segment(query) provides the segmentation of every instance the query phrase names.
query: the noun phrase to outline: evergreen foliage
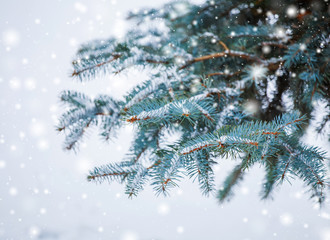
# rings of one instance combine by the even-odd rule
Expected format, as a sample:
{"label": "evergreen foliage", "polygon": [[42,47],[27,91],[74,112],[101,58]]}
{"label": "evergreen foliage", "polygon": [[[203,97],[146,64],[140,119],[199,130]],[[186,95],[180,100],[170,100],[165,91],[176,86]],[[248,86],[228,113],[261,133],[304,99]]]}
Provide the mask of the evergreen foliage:
{"label": "evergreen foliage", "polygon": [[[266,173],[261,194],[262,198],[269,198],[276,186],[293,177],[301,178],[311,192],[311,196],[321,202],[325,199],[323,190],[329,187],[326,153],[313,146],[307,146],[299,140],[311,122],[319,102],[326,106],[321,122],[315,127],[318,132],[329,134],[330,105],[329,36],[329,1],[293,0],[246,0],[213,0],[197,6],[186,1],[175,1],[159,9],[147,9],[129,14],[128,18],[133,26],[123,39],[96,40],[81,46],[73,65],[73,77],[83,82],[101,75],[107,77],[129,71],[131,67],[150,71],[150,77],[130,91],[123,100],[117,100],[103,94],[92,99],[85,95],[74,91],[64,91],[59,98],[71,107],[59,120],[58,130],[66,133],[65,148],[76,150],[87,128],[94,124],[100,127],[102,139],[111,139],[116,130],[126,124],[135,124],[136,133],[126,160],[97,167],[90,171],[88,180],[99,182],[116,180],[126,185],[126,193],[130,196],[138,195],[148,181],[157,194],[167,194],[171,188],[176,187],[182,177],[187,176],[197,181],[203,194],[207,195],[215,190],[213,167],[223,158],[230,158],[240,162],[226,178],[222,189],[218,190],[217,197],[222,202],[230,199],[233,194],[233,187],[243,180],[244,174],[251,166],[258,164],[264,166]],[[175,143],[166,144],[166,132],[179,136]]]}

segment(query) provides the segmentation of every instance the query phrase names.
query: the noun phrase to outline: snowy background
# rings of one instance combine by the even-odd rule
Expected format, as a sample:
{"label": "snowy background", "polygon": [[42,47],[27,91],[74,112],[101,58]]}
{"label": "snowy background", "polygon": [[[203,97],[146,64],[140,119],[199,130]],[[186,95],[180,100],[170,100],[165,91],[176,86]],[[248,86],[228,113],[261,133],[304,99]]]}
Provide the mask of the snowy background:
{"label": "snowy background", "polygon": [[[126,151],[134,129],[128,127],[120,132],[118,139],[107,144],[100,141],[96,134],[91,134],[77,154],[63,151],[62,144],[64,137],[55,131],[56,120],[62,110],[58,98],[60,91],[66,89],[78,89],[91,94],[103,92],[108,93],[118,98],[144,76],[136,73],[82,84],[70,80],[70,63],[80,43],[97,38],[105,38],[111,35],[121,36],[127,26],[123,20],[128,10],[145,6],[159,6],[167,0],[95,0],[91,1],[52,0],[11,0],[2,2],[0,10],[0,105],[1,109],[0,148],[0,239],[92,240],[97,239],[117,240],[228,239],[252,240],[281,239],[311,239],[330,240],[330,204],[328,200],[321,210],[309,200],[301,182],[293,181],[292,187],[286,182],[276,194],[274,201],[262,201],[258,198],[264,169],[256,167],[249,172],[245,181],[237,189],[235,198],[229,203],[220,206],[213,196],[208,198],[202,196],[197,185],[185,180],[179,190],[174,190],[170,198],[156,197],[149,187],[133,200],[129,200],[124,194],[123,186],[116,184],[95,185],[86,181],[86,173],[93,166],[121,159]],[[218,185],[229,170],[230,161],[221,161],[216,172]],[[318,137],[318,142],[329,149],[325,139]],[[311,138],[306,140],[315,143],[315,139]]]}

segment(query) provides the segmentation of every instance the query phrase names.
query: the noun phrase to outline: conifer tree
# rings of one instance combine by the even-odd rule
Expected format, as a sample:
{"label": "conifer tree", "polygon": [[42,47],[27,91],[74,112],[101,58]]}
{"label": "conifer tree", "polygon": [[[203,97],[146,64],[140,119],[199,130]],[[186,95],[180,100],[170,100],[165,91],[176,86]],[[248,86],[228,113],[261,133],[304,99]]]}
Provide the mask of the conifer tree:
{"label": "conifer tree", "polygon": [[[308,126],[314,128],[318,133],[329,134],[330,105],[329,36],[329,4],[327,0],[213,0],[197,6],[186,1],[175,1],[157,9],[146,9],[129,13],[128,18],[132,26],[123,39],[96,40],[81,46],[74,61],[72,77],[84,82],[100,76],[110,79],[114,75],[129,72],[133,67],[150,72],[150,77],[128,92],[123,100],[117,100],[107,95],[100,95],[93,98],[77,91],[63,91],[59,98],[71,108],[59,119],[58,131],[65,132],[65,149],[76,150],[85,133],[91,125],[98,125],[102,139],[112,139],[116,130],[127,124],[135,125],[136,132],[127,156],[123,161],[95,167],[88,175],[88,180],[93,182],[118,181],[125,184],[127,196],[136,196],[149,182],[157,193],[167,195],[170,189],[177,186],[180,179],[185,176],[195,179],[199,183],[202,193],[206,195],[215,191],[220,202],[231,199],[234,188],[243,178],[246,171],[254,165],[262,165],[266,172],[261,191],[261,198],[269,198],[278,185],[293,177],[301,179],[310,191],[310,196],[320,202],[325,200],[325,189],[329,189],[327,154],[315,146],[308,146],[300,141]],[[219,191],[215,189],[213,168],[223,158],[231,158],[238,163],[228,176]],[[321,121],[314,127],[309,123],[322,103],[325,107],[321,115]],[[175,143],[167,143],[168,133],[178,136]]]}

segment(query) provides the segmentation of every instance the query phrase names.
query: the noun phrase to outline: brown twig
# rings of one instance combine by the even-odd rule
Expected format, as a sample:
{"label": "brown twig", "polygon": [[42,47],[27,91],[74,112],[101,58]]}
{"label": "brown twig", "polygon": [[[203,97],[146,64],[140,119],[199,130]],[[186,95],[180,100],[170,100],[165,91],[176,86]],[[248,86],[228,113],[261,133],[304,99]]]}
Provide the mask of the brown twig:
{"label": "brown twig", "polygon": [[294,123],[299,122],[305,120],[302,118],[298,119],[297,119],[284,125],[279,128],[278,128],[277,132],[278,131],[285,127]]}
{"label": "brown twig", "polygon": [[92,66],[87,67],[78,71],[74,70],[73,74],[72,72],[72,77],[75,76],[77,76],[84,72],[92,69],[97,68],[110,63],[116,60],[122,56],[119,54],[112,54],[113,58],[108,60]]}
{"label": "brown twig", "polygon": [[171,62],[169,61],[163,60],[165,61],[159,60],[159,61],[151,59],[148,59],[144,60],[148,63],[159,64],[168,64]]}
{"label": "brown twig", "polygon": [[[183,155],[191,154],[190,153],[201,150],[205,148],[214,146],[224,148],[226,144],[224,144],[222,143],[220,141],[218,145],[212,143],[203,145],[190,150],[185,152],[180,153]],[[238,142],[236,143],[230,143],[233,145],[240,144],[244,144],[256,146],[258,148],[259,143],[257,142]]]}
{"label": "brown twig", "polygon": [[223,57],[229,56],[234,57],[239,57],[246,60],[250,61],[263,62],[263,60],[257,56],[246,53],[233,51],[223,51],[225,52],[221,52],[203,56],[195,58],[190,61],[189,61],[184,65],[179,68],[179,70],[181,70],[197,62]]}
{"label": "brown twig", "polygon": [[[78,139],[82,137],[84,133],[90,125],[93,119],[92,117],[91,119],[89,119],[85,126],[81,131],[78,137],[76,138]],[[71,150],[75,144],[76,144],[78,140],[76,141],[75,141],[70,144],[66,147],[67,150]]]}
{"label": "brown twig", "polygon": [[288,46],[285,45],[280,43],[274,42],[263,42],[259,45],[264,46],[273,46],[284,49],[288,49]]}
{"label": "brown twig", "polygon": [[233,73],[218,72],[210,73],[206,75],[206,78],[214,76],[221,76],[232,77],[236,75],[238,75],[242,72],[241,71],[242,70],[237,71]]}
{"label": "brown twig", "polygon": [[117,173],[112,173],[100,174],[89,176],[88,177],[89,180],[94,180],[98,178],[112,176],[116,176],[127,175],[130,173],[128,172],[119,172]]}
{"label": "brown twig", "polygon": [[229,52],[230,51],[228,47],[227,46],[223,41],[219,40],[219,43],[223,46],[225,50]]}

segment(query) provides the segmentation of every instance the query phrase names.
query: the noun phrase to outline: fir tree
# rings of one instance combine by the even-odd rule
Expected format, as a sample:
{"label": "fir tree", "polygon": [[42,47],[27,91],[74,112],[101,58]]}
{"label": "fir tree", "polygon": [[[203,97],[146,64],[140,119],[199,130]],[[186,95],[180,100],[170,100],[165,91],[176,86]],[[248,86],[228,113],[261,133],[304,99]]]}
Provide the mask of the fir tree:
{"label": "fir tree", "polygon": [[[329,133],[330,80],[329,59],[329,1],[283,0],[213,0],[201,5],[195,5],[185,1],[176,1],[168,4],[159,9],[147,9],[129,14],[128,18],[133,27],[126,34],[124,40],[111,39],[93,41],[81,46],[73,63],[73,77],[83,82],[101,75],[107,77],[129,71],[132,67],[149,71],[150,77],[130,91],[123,100],[116,100],[105,94],[92,98],[75,91],[65,91],[61,93],[60,99],[70,106],[70,110],[63,114],[59,122],[58,130],[66,133],[65,148],[76,150],[87,129],[92,125],[99,125],[101,137],[107,140],[112,138],[115,131],[127,123],[137,126],[135,136],[126,159],[119,163],[112,163],[92,169],[87,177],[89,181],[99,182],[116,180],[126,185],[126,193],[130,196],[137,195],[144,187],[147,182],[153,186],[156,194],[167,194],[170,189],[177,186],[181,177],[186,176],[197,180],[203,193],[207,195],[215,190],[213,167],[221,157],[234,159],[239,162],[224,182],[224,187],[216,193],[221,202],[229,199],[233,194],[233,187],[242,180],[246,171],[255,164],[263,165],[266,173],[261,192],[262,198],[269,198],[274,188],[291,177],[301,178],[311,192],[311,196],[321,202],[325,200],[324,189],[329,187],[326,153],[313,146],[304,145],[300,139],[310,125],[318,103],[326,104],[322,119],[315,128],[320,133]],[[166,145],[166,132],[179,135],[175,143]]]}

